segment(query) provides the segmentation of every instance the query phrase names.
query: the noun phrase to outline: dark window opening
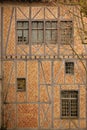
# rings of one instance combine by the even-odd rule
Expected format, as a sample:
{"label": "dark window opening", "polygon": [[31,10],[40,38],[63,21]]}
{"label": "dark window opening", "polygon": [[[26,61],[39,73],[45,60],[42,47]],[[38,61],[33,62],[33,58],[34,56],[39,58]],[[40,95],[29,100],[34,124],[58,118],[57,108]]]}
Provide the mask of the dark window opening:
{"label": "dark window opening", "polygon": [[24,78],[17,78],[17,91],[26,91],[26,79]]}
{"label": "dark window opening", "polygon": [[74,74],[74,62],[65,62],[65,73],[68,74]]}

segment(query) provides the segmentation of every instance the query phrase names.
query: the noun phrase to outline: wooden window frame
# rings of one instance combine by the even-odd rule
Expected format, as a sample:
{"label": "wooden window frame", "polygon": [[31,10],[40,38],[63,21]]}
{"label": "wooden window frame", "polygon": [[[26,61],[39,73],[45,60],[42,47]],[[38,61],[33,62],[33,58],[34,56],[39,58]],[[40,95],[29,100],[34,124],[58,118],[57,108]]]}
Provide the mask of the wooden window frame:
{"label": "wooden window frame", "polygon": [[[29,21],[21,20],[19,20],[15,23],[17,23],[16,27],[17,37],[17,45],[28,45],[29,42]],[[21,39],[23,40],[19,41],[18,36],[18,31],[21,31],[22,32],[22,36]],[[18,27],[18,23],[21,22],[22,23],[22,27]],[[24,31],[27,31],[27,36],[25,38],[24,34]],[[25,21],[28,25],[27,27],[24,27],[24,23]],[[26,41],[24,40],[27,39]]]}
{"label": "wooden window frame", "polygon": [[[61,119],[78,119],[79,115],[79,109],[78,96],[78,90],[62,90],[61,93]],[[63,98],[62,93],[68,93],[68,97],[64,97]],[[76,95],[76,97],[70,96],[73,95],[74,92]],[[73,114],[77,113],[76,114],[76,115]],[[67,104],[68,102],[68,106]]]}
{"label": "wooden window frame", "polygon": [[[26,91],[26,78],[17,78],[17,90],[18,92],[22,92]],[[23,85],[25,86],[21,86],[20,83],[23,79],[24,81]]]}
{"label": "wooden window frame", "polygon": [[[52,21],[54,20],[50,21],[48,20],[46,21],[45,22],[45,36],[46,42],[48,42],[50,44],[56,44],[57,40],[57,23],[59,21]],[[51,38],[50,36],[50,40],[49,42],[46,38],[47,34],[46,36],[47,29],[49,31],[50,29]],[[53,31],[56,31],[56,39],[54,41],[53,39],[52,35],[53,37]],[[46,27],[46,23],[49,22],[50,23],[50,27]],[[52,27],[53,22],[55,22],[56,24],[55,23],[56,27]]]}
{"label": "wooden window frame", "polygon": [[75,75],[74,74],[74,66],[75,66],[73,61],[65,61],[65,74]]}
{"label": "wooden window frame", "polygon": [[[61,45],[72,45],[73,44],[73,39],[75,38],[73,37],[73,21],[72,20],[62,20],[60,21],[60,43]],[[62,23],[65,24],[65,25],[62,25]],[[65,26],[66,25],[66,26]]]}
{"label": "wooden window frame", "polygon": [[[33,45],[34,44],[39,44],[44,42],[44,21],[41,20],[41,21],[34,20],[36,21],[31,21],[31,34],[33,38],[33,31],[37,31],[37,36],[36,34],[37,41],[34,42],[32,39],[34,38],[31,39]],[[39,39],[39,31],[43,30],[41,31],[43,31],[43,36],[42,34],[43,40],[41,41],[37,40]],[[40,22],[43,23],[43,27],[39,27],[39,24]],[[36,23],[37,25],[37,27],[33,27],[33,23]]]}
{"label": "wooden window frame", "polygon": [[[39,30],[43,30],[43,41],[41,42],[35,41],[37,42],[32,42],[32,44],[40,44],[44,43],[44,42],[48,44],[53,44],[51,43],[56,44],[57,42],[57,29],[58,31],[57,26],[58,21],[56,20],[44,20],[46,21],[42,20],[38,21],[40,20],[33,20],[35,21],[31,21],[31,31],[33,30],[37,30],[37,31]],[[36,23],[41,22],[43,23],[43,28],[32,28],[32,23],[34,22],[38,22]],[[56,22],[56,28],[50,27],[52,28],[46,28],[46,22],[51,22],[52,25],[52,22]],[[50,40],[51,39],[50,41],[47,41],[46,36],[46,31],[49,30],[50,30],[51,36]],[[56,36],[56,40],[54,41],[52,41],[52,31],[55,30],[56,30],[56,34],[55,32]],[[45,42],[44,40],[45,38]],[[38,36],[37,35],[37,37],[38,37]],[[31,39],[31,41],[32,41],[32,40]]]}

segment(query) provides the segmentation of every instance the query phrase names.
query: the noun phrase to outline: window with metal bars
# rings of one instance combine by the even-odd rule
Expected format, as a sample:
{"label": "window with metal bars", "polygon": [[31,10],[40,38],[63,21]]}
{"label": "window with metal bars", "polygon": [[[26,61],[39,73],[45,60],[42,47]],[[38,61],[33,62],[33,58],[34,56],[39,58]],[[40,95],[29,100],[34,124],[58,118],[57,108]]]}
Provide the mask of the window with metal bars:
{"label": "window with metal bars", "polygon": [[24,78],[17,78],[17,91],[25,91],[26,89],[26,79]]}
{"label": "window with metal bars", "polygon": [[72,21],[61,21],[60,24],[60,33],[61,45],[68,45],[72,44],[73,38],[73,26]]}
{"label": "window with metal bars", "polygon": [[29,33],[29,25],[28,21],[17,21],[17,43],[20,44],[28,44],[28,39],[29,35],[28,37]]}
{"label": "window with metal bars", "polygon": [[37,44],[45,42],[44,41],[44,39],[46,43],[56,43],[57,39],[57,21],[45,21],[45,24],[44,21],[32,21],[32,44],[36,44],[37,42]]}
{"label": "window with metal bars", "polygon": [[65,62],[65,73],[68,74],[74,74],[74,62]]}
{"label": "window with metal bars", "polygon": [[65,90],[61,91],[61,118],[78,118],[78,91],[68,91],[66,90],[64,91]]}

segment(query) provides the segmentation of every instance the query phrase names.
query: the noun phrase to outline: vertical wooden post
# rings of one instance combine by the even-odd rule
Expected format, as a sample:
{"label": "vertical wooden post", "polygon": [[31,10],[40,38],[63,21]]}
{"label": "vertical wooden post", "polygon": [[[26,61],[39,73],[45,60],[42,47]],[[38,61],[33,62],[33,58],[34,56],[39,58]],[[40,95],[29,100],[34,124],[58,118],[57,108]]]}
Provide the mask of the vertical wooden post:
{"label": "vertical wooden post", "polygon": [[87,58],[86,60],[86,130],[87,128]]}
{"label": "vertical wooden post", "polygon": [[0,129],[1,127],[1,7],[0,9]]}
{"label": "vertical wooden post", "polygon": [[52,114],[52,120],[51,127],[54,128],[54,79],[53,81],[54,73],[54,61],[51,61],[51,84],[52,84],[51,88],[52,86],[51,91],[51,102]]}
{"label": "vertical wooden post", "polygon": [[2,119],[2,109],[1,111],[2,103],[2,17],[3,19],[2,13],[2,9],[4,8],[0,7],[0,127],[1,129]]}

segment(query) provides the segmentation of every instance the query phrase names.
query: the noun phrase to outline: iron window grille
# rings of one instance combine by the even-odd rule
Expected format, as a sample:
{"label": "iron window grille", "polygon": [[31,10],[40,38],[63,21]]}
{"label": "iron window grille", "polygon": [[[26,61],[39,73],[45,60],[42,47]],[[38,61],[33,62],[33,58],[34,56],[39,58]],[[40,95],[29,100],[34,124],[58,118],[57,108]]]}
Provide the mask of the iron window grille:
{"label": "iron window grille", "polygon": [[72,21],[61,21],[60,24],[60,35],[61,45],[68,45],[72,44],[73,38],[73,25]]}
{"label": "iron window grille", "polygon": [[28,37],[29,33],[29,25],[28,21],[17,21],[17,40],[18,44],[28,44],[28,40],[29,36]]}
{"label": "iron window grille", "polygon": [[78,91],[61,91],[61,118],[78,118]]}
{"label": "iron window grille", "polygon": [[74,62],[65,62],[65,73],[68,74],[72,74],[73,76],[74,72]]}
{"label": "iron window grille", "polygon": [[24,78],[17,78],[17,91],[26,91],[26,79]]}

